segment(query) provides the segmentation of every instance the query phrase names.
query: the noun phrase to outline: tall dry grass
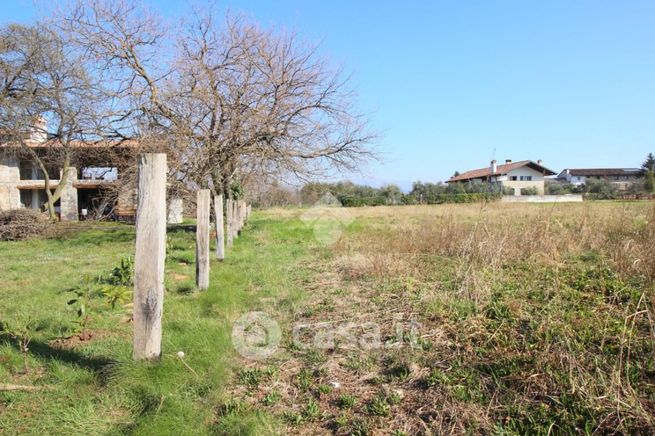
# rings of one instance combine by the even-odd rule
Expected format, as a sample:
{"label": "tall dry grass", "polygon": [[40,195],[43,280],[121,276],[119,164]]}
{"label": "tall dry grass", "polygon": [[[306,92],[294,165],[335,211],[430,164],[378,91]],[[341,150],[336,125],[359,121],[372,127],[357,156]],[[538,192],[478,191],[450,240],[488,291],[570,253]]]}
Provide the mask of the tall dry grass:
{"label": "tall dry grass", "polygon": [[[354,209],[349,212],[357,224],[333,247],[337,266],[349,280],[405,283],[386,298],[397,308],[409,304],[436,330],[445,331],[449,344],[435,354],[434,359],[447,361],[457,355],[457,365],[465,364],[479,379],[488,402],[484,408],[444,397],[439,400],[456,412],[439,431],[467,430],[473,419],[481,429],[498,429],[500,416],[507,414],[519,423],[515,430],[523,431],[538,428],[543,418],[545,431],[569,431],[587,423],[590,427],[579,431],[612,432],[655,432],[655,289],[655,208],[652,204],[586,203],[547,205],[510,205],[500,204]],[[476,368],[507,359],[510,375],[499,381]]]}

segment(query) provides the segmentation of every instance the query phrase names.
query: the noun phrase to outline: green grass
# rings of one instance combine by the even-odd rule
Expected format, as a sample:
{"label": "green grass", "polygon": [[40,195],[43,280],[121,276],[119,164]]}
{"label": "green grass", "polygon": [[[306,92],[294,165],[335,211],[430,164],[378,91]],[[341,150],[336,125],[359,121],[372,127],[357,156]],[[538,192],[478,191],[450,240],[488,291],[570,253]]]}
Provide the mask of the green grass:
{"label": "green grass", "polygon": [[[57,239],[0,243],[0,321],[6,330],[31,337],[27,353],[22,353],[17,338],[8,334],[0,335],[0,383],[43,386],[44,390],[37,392],[0,392],[0,433],[55,434],[245,434],[271,430],[275,419],[262,412],[235,408],[222,415],[220,409],[226,401],[225,387],[230,381],[239,360],[232,348],[230,335],[232,322],[248,310],[274,311],[271,297],[293,307],[302,298],[297,282],[308,277],[301,262],[310,256],[306,242],[309,235],[300,221],[269,220],[255,215],[222,263],[212,259],[209,291],[196,292],[194,281],[194,234],[188,226],[169,228],[161,362],[157,364],[133,362],[131,356],[132,325],[124,320],[129,308],[119,307],[113,310],[106,300],[98,296],[93,298],[87,312],[90,316],[88,327],[93,339],[66,348],[56,347],[52,341],[73,335],[76,315],[67,302],[72,296],[67,290],[80,284],[84,276],[105,276],[127,256],[134,253],[134,227],[122,224],[81,224]],[[184,363],[177,355],[178,350],[185,352]],[[249,374],[253,380],[262,374]]]}
{"label": "green grass", "polygon": [[[102,295],[91,298],[88,325],[93,339],[61,349],[52,341],[75,334],[75,309],[66,304],[85,276],[106,277],[134,248],[134,227],[118,224],[80,224],[58,239],[0,243],[0,324],[17,334],[0,336],[0,382],[49,387],[41,392],[0,392],[0,432],[43,434],[249,434],[334,432],[340,434],[414,434],[418,432],[490,434],[651,433],[655,423],[650,411],[655,403],[654,315],[655,247],[655,211],[650,204],[588,203],[577,205],[470,205],[347,209],[354,220],[336,245],[323,247],[299,218],[303,210],[273,210],[255,215],[222,264],[213,260],[209,291],[197,292],[194,282],[194,234],[191,222],[169,229],[162,361],[158,364],[138,363],[131,360],[131,324],[124,321],[131,308],[119,305],[114,309]],[[349,349],[343,337],[334,348],[304,348],[292,342],[293,325],[351,322],[375,322],[389,348]],[[274,357],[258,362],[243,359],[234,352],[230,338],[232,322],[248,311],[265,311],[281,324],[283,345]],[[21,352],[20,335],[31,337],[27,352]],[[416,317],[418,337],[413,337],[408,322]],[[349,331],[358,338],[365,331],[357,328]],[[396,318],[404,329],[396,330]]]}

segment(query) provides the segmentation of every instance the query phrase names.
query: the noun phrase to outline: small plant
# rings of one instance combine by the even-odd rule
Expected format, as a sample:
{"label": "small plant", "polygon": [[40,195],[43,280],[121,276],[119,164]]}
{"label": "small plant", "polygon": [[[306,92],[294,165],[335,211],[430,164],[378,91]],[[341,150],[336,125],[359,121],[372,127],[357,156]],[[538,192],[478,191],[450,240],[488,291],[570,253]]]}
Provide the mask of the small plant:
{"label": "small plant", "polygon": [[394,391],[386,398],[387,402],[391,405],[395,405],[400,403],[402,399],[401,393]]}
{"label": "small plant", "polygon": [[98,279],[103,285],[100,289],[101,293],[108,301],[113,310],[116,306],[125,304],[131,300],[134,283],[134,266],[131,257],[121,258],[120,265],[114,267],[107,277]]}
{"label": "small plant", "polygon": [[323,384],[321,384],[320,386],[319,384],[318,390],[321,395],[327,395],[331,393],[333,389],[332,388],[331,386]]}
{"label": "small plant", "polygon": [[294,425],[298,425],[302,423],[304,420],[303,416],[301,414],[291,411],[284,411],[283,414],[283,419],[290,424]]}
{"label": "small plant", "polygon": [[27,319],[10,323],[6,321],[0,323],[0,336],[4,335],[10,337],[18,342],[19,348],[22,353],[27,353],[29,344],[36,328],[36,322],[32,319],[28,317]]}
{"label": "small plant", "polygon": [[281,395],[278,390],[273,390],[265,395],[263,399],[262,398],[262,403],[266,406],[271,406],[277,403],[281,400]]}
{"label": "small plant", "polygon": [[442,384],[446,385],[450,383],[450,379],[448,377],[441,369],[437,368],[433,368],[428,376],[424,380],[426,386],[431,387]]}
{"label": "small plant", "polygon": [[110,285],[106,285],[101,288],[102,294],[107,300],[112,309],[115,309],[116,305],[123,305],[127,303],[132,299],[133,291],[131,287],[119,285],[118,286]]}
{"label": "small plant", "polygon": [[246,403],[238,399],[232,398],[221,405],[219,409],[219,415],[224,416],[232,414],[236,414],[244,412],[248,407]]}
{"label": "small plant", "polygon": [[132,259],[129,257],[125,257],[127,258],[122,258],[119,265],[113,269],[107,278],[106,283],[116,286],[125,286],[130,287],[134,285],[134,267]]}
{"label": "small plant", "polygon": [[342,394],[339,398],[338,407],[342,409],[349,409],[355,406],[357,399],[356,397],[350,394]]}
{"label": "small plant", "polygon": [[347,360],[342,364],[344,367],[354,371],[360,373],[368,371],[372,368],[374,362],[372,356],[361,356],[357,354],[350,354],[347,358]]}
{"label": "small plant", "polygon": [[372,414],[378,416],[386,417],[390,415],[391,407],[384,395],[376,395],[371,401],[368,406],[368,411]]}
{"label": "small plant", "polygon": [[304,414],[306,418],[312,420],[318,418],[320,414],[320,409],[318,403],[313,399],[309,399],[305,408]]}
{"label": "small plant", "polygon": [[296,385],[299,389],[303,391],[307,391],[311,388],[312,384],[312,375],[310,370],[303,368],[299,373],[296,379]]}
{"label": "small plant", "polygon": [[335,423],[338,429],[339,428],[343,428],[347,426],[349,422],[349,419],[347,415],[342,413],[335,419]]}
{"label": "small plant", "polygon": [[238,375],[238,379],[240,383],[249,386],[256,387],[262,382],[271,378],[271,376],[275,374],[275,370],[270,368],[263,369],[257,368],[251,369],[245,369],[240,371]]}
{"label": "small plant", "polygon": [[91,308],[91,301],[96,295],[98,291],[95,285],[95,282],[90,275],[85,275],[81,284],[74,288],[68,291],[75,295],[75,297],[68,301],[67,305],[75,307],[77,316],[77,319],[73,322],[76,332],[80,333],[82,338],[86,337],[86,330],[90,317],[89,312]]}

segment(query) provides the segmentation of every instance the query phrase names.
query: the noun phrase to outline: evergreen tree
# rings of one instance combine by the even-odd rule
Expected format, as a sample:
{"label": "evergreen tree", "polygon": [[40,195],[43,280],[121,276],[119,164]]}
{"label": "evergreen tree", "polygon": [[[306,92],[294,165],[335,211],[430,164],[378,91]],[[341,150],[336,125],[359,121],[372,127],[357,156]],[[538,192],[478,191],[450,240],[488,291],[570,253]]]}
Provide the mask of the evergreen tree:
{"label": "evergreen tree", "polygon": [[655,155],[652,154],[654,153],[649,153],[646,158],[646,159],[642,165],[642,168],[647,171],[651,171],[651,172],[655,171]]}
{"label": "evergreen tree", "polygon": [[644,190],[649,193],[654,193],[655,191],[655,172],[652,170],[647,170],[644,179]]}

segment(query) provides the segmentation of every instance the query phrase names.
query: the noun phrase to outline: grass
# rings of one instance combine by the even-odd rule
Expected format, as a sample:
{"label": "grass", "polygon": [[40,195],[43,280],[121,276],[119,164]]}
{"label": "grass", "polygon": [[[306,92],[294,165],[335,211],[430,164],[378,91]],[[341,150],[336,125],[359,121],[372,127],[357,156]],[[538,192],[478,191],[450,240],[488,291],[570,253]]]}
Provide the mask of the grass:
{"label": "grass", "polygon": [[[158,365],[131,362],[131,324],[124,322],[130,305],[113,308],[105,296],[90,298],[89,340],[62,344],[56,340],[75,334],[69,289],[80,285],[83,276],[105,276],[133,251],[133,227],[115,224],[75,226],[57,239],[0,243],[0,322],[16,334],[0,336],[0,382],[49,387],[41,392],[0,392],[0,428],[8,433],[209,434],[319,433],[354,434],[478,433],[487,434],[652,433],[655,429],[655,243],[655,209],[648,203],[599,202],[578,204],[504,204],[358,208],[339,210],[339,221],[348,224],[340,237],[325,245],[303,218],[306,210],[282,209],[257,213],[222,264],[213,261],[209,291],[197,292],[193,283],[194,236],[187,225],[169,230],[162,362]],[[232,322],[251,309],[265,311],[281,324],[283,339],[277,354],[263,361],[244,360],[233,351],[230,336]],[[30,337],[26,347],[16,338]],[[334,225],[318,220],[333,233]]]}
{"label": "grass", "polygon": [[[61,345],[61,339],[75,334],[76,315],[67,302],[71,296],[66,290],[79,285],[85,276],[106,275],[134,250],[134,228],[128,225],[114,224],[79,225],[56,239],[0,243],[0,323],[13,334],[0,334],[0,383],[43,386],[48,388],[36,393],[0,391],[0,433],[15,434],[107,434],[128,432],[134,434],[196,434],[245,432],[270,428],[274,419],[256,411],[239,410],[240,419],[218,421],[218,411],[227,398],[224,388],[235,374],[240,374],[230,338],[231,324],[243,311],[267,309],[272,296],[294,305],[301,295],[295,279],[303,276],[303,267],[297,263],[309,255],[300,243],[305,236],[302,225],[256,218],[250,222],[223,263],[212,261],[210,289],[206,292],[196,292],[194,281],[194,234],[186,227],[169,228],[164,317],[163,356],[160,364],[134,363],[131,358],[131,323],[125,321],[130,306],[111,309],[110,302],[96,294],[87,310],[91,340]],[[262,369],[241,375],[251,384],[268,376]],[[30,337],[28,352],[21,352],[16,335]],[[177,356],[178,350],[185,353],[183,360]]]}

